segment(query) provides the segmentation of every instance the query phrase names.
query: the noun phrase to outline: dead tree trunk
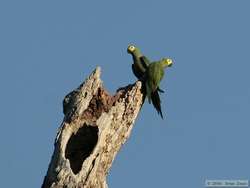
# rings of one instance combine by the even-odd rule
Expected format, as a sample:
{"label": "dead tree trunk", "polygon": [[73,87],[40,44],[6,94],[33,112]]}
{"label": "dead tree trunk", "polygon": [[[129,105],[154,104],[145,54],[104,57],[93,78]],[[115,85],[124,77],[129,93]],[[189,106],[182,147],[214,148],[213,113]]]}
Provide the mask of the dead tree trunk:
{"label": "dead tree trunk", "polygon": [[65,117],[58,131],[54,145],[54,152],[46,175],[43,183],[42,188],[107,188],[106,177],[114,159],[119,150],[128,138],[131,132],[133,125],[141,107],[143,99],[141,91],[141,83],[139,81],[132,85],[119,89],[114,96],[110,96],[107,91],[103,88],[102,82],[100,78],[100,68],[98,67],[89,77],[85,82],[81,84],[78,88],[70,93],[64,98],[63,105]]}

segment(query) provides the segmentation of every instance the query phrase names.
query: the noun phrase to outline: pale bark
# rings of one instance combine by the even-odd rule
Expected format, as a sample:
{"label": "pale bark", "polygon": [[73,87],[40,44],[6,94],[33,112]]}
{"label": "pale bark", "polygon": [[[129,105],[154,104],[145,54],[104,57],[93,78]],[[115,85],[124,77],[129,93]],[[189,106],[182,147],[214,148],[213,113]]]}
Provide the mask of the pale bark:
{"label": "pale bark", "polygon": [[65,116],[57,134],[54,145],[54,150],[48,170],[41,188],[107,188],[106,177],[114,159],[119,150],[128,138],[131,132],[133,125],[142,105],[143,97],[141,90],[141,82],[137,82],[133,85],[127,86],[118,90],[114,96],[109,95],[103,86],[100,77],[100,68],[98,67],[89,77],[89,78],[76,89],[66,96],[64,100],[64,112]]}

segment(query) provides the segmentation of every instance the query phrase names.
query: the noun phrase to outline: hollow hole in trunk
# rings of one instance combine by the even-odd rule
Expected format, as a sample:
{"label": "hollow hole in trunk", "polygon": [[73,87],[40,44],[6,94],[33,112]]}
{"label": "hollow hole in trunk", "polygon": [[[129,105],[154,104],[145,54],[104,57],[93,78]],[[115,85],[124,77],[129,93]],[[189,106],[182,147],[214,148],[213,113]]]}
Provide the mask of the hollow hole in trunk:
{"label": "hollow hole in trunk", "polygon": [[86,124],[84,124],[83,127],[79,128],[79,129],[76,134],[72,134],[68,142],[66,147],[65,156],[70,162],[70,166],[74,174],[77,174],[81,170],[84,160],[91,154],[93,150],[96,145],[98,138],[98,127],[94,126],[89,126]]}

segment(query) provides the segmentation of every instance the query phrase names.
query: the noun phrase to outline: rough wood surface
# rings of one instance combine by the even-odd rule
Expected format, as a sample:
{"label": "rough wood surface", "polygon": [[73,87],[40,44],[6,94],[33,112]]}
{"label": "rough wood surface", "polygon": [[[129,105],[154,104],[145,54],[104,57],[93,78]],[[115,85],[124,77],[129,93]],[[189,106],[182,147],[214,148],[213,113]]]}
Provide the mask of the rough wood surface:
{"label": "rough wood surface", "polygon": [[128,138],[131,132],[133,125],[141,107],[143,99],[141,91],[141,82],[137,82],[133,85],[127,86],[118,90],[114,96],[109,95],[103,86],[100,76],[101,71],[98,66],[85,82],[81,84],[78,88],[67,95],[63,102],[63,109],[65,116],[57,134],[54,145],[55,149],[50,162],[48,170],[41,188],[107,188],[106,177],[114,159],[118,151]]}

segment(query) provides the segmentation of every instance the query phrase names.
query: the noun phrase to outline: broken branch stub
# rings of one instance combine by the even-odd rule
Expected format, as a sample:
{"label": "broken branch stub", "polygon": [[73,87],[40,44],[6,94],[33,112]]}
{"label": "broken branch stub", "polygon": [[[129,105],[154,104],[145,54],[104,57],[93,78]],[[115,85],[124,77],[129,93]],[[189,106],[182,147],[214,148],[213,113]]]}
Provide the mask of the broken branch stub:
{"label": "broken branch stub", "polygon": [[107,188],[106,177],[114,159],[117,153],[129,136],[136,118],[142,105],[143,97],[141,90],[141,83],[139,81],[132,85],[127,86],[118,90],[114,96],[109,95],[103,86],[100,76],[101,71],[98,66],[85,82],[81,84],[78,88],[67,95],[63,102],[63,111],[65,115],[63,122],[58,131],[54,145],[55,147],[49,167],[43,183],[42,188]]}

